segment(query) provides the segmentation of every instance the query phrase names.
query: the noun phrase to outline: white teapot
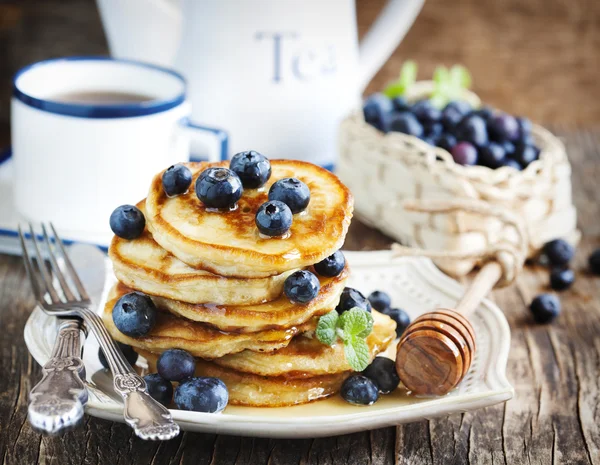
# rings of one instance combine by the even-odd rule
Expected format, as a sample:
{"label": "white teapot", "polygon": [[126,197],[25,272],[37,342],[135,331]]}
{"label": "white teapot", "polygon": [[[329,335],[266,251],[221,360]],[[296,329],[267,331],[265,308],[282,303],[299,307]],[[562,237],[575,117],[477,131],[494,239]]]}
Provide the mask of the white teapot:
{"label": "white teapot", "polygon": [[362,42],[358,44],[354,0],[180,0],[97,0],[111,52],[116,57],[140,60],[176,68],[189,82],[189,98],[193,107],[192,120],[224,128],[230,136],[230,155],[239,151],[253,149],[271,157],[303,159],[328,167],[335,162],[338,124],[345,115],[359,104],[361,92],[404,36],[420,10],[424,0],[390,0]]}

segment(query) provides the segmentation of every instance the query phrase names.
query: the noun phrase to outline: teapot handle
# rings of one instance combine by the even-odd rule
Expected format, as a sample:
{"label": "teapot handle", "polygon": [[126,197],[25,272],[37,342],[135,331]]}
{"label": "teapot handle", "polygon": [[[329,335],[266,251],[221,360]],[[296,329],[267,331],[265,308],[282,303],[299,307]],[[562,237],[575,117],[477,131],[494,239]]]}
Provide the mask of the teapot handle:
{"label": "teapot handle", "polygon": [[372,78],[390,56],[408,31],[423,6],[424,0],[389,0],[389,1],[359,45],[359,89],[362,93]]}

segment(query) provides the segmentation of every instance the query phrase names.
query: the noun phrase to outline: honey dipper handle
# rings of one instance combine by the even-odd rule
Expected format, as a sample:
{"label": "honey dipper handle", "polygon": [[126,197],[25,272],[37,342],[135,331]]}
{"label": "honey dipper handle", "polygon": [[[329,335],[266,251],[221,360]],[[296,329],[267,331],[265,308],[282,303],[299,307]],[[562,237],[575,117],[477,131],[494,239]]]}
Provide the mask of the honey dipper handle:
{"label": "honey dipper handle", "polygon": [[457,305],[456,310],[466,316],[475,310],[480,303],[489,293],[502,276],[502,269],[500,264],[495,261],[490,261],[482,267]]}

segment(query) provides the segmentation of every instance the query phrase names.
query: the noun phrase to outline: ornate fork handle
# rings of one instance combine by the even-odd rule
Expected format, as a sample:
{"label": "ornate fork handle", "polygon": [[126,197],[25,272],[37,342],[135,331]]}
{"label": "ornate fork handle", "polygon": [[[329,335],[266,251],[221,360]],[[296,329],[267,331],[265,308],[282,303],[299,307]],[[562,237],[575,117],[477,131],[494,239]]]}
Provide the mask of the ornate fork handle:
{"label": "ornate fork handle", "polygon": [[43,376],[40,382],[31,390],[29,398],[28,419],[34,428],[52,434],[76,425],[83,418],[84,408],[88,398],[87,391],[83,379],[85,371],[83,362],[80,357],[81,350],[80,341],[80,324],[76,321],[70,320],[60,325],[57,337],[51,357],[42,369]]}
{"label": "ornate fork handle", "polygon": [[94,333],[105,355],[113,375],[114,389],[124,398],[124,419],[141,439],[162,440],[167,440],[177,436],[179,432],[179,427],[173,420],[169,410],[150,396],[146,391],[146,384],[143,378],[138,375],[124,357],[110,336],[99,316],[88,308],[78,308],[76,313],[85,320],[89,330]]}

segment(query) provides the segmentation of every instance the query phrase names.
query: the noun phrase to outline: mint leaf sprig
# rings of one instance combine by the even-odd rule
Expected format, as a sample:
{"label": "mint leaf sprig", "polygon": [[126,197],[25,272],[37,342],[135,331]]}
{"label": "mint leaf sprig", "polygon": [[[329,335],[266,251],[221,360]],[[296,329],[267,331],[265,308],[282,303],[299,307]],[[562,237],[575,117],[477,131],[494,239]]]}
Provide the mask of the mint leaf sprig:
{"label": "mint leaf sprig", "polygon": [[471,75],[465,67],[460,65],[454,65],[449,69],[443,66],[439,66],[435,69],[433,77],[434,89],[431,95],[430,99],[433,105],[439,108],[443,108],[449,101],[460,99],[465,89],[471,88],[472,80]]}
{"label": "mint leaf sprig", "polygon": [[373,318],[371,314],[363,309],[355,307],[339,315],[335,309],[320,318],[317,326],[316,333],[317,339],[323,344],[331,346],[339,339],[343,342],[345,358],[352,369],[356,371],[362,371],[369,365],[370,359],[369,347],[366,342],[366,338],[370,335],[373,329]]}
{"label": "mint leaf sprig", "polygon": [[385,88],[383,92],[387,97],[392,98],[405,95],[409,88],[416,82],[417,74],[417,66],[416,62],[410,60],[405,62],[402,66],[398,80],[391,83]]}

